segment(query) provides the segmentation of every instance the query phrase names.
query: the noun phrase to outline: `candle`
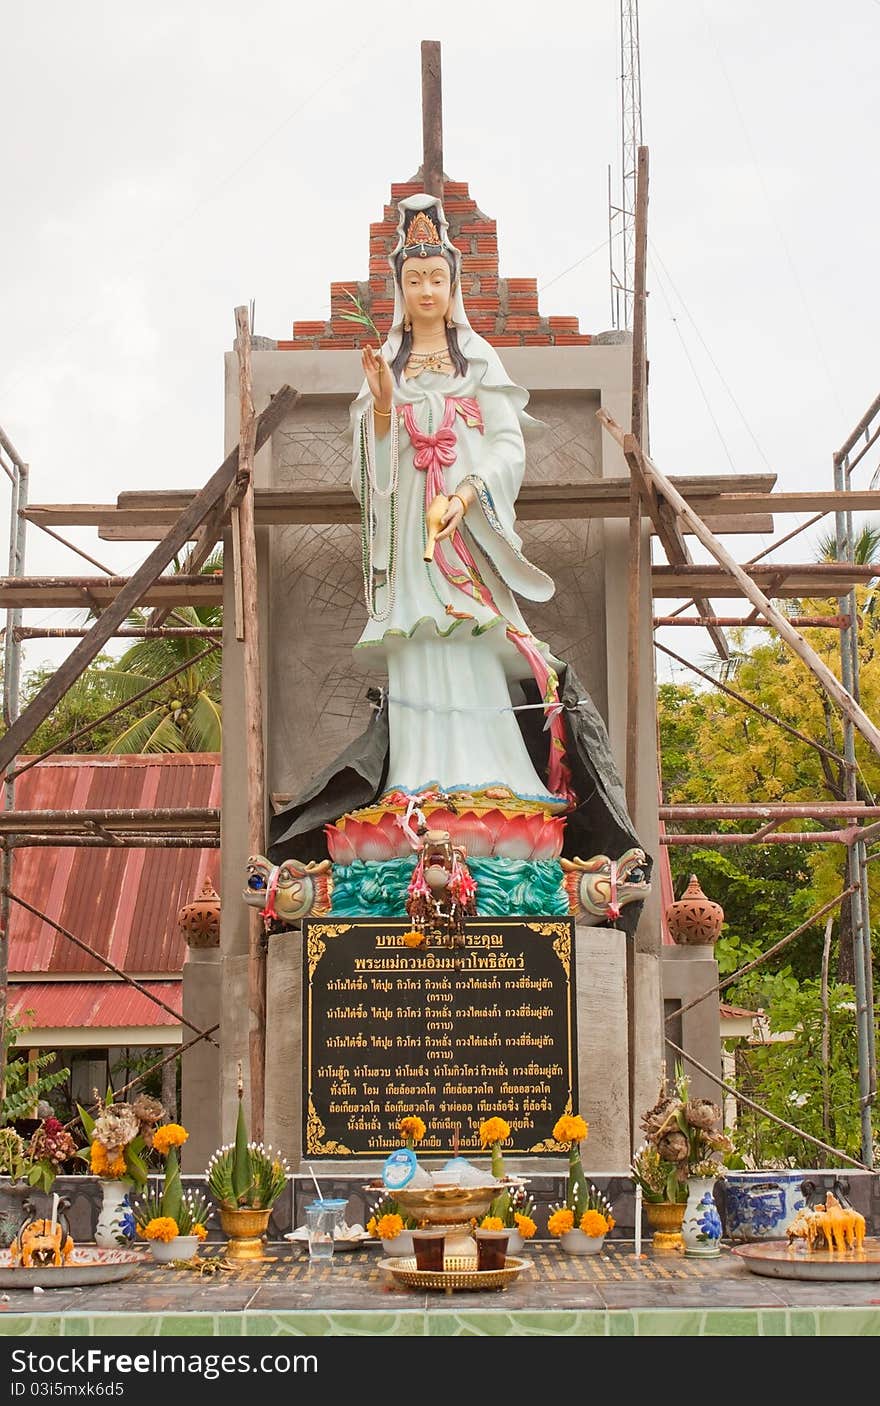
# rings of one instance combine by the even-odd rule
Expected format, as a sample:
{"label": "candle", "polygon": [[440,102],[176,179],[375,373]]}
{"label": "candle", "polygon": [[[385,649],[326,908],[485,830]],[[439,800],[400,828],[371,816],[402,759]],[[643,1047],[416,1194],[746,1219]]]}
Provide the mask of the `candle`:
{"label": "candle", "polygon": [[59,1202],[59,1193],[53,1193],[51,1224],[51,1233],[54,1237],[57,1221],[57,1214]]}
{"label": "candle", "polygon": [[641,1254],[642,1228],[642,1212],[643,1190],[640,1184],[637,1184],[635,1190],[635,1245],[634,1252],[636,1258],[640,1258]]}

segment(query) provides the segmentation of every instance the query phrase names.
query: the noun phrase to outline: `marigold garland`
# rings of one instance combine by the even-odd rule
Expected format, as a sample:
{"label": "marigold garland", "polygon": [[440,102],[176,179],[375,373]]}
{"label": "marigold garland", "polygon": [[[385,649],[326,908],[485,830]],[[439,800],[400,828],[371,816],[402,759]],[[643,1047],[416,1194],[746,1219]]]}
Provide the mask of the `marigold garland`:
{"label": "marigold garland", "polygon": [[181,1147],[188,1138],[189,1134],[183,1126],[175,1123],[168,1123],[157,1128],[153,1135],[153,1147],[160,1155],[165,1156],[172,1147]]}
{"label": "marigold garland", "polygon": [[157,1217],[148,1222],[139,1232],[144,1239],[151,1240],[158,1240],[166,1243],[177,1237],[179,1233],[177,1222],[169,1217]]}
{"label": "marigold garland", "polygon": [[497,1142],[505,1142],[511,1135],[511,1127],[505,1120],[497,1116],[493,1116],[481,1124],[479,1130],[481,1145],[485,1147]]}
{"label": "marigold garland", "polygon": [[402,1216],[395,1214],[387,1214],[382,1216],[376,1224],[375,1233],[380,1240],[393,1240],[403,1232],[404,1226]]}
{"label": "marigold garland", "polygon": [[401,1118],[398,1124],[398,1130],[402,1138],[416,1142],[421,1141],[426,1133],[426,1124],[418,1115],[410,1115]]}
{"label": "marigold garland", "polygon": [[589,1130],[587,1122],[578,1115],[566,1115],[559,1118],[553,1129],[552,1136],[557,1142],[578,1143],[586,1139]]}
{"label": "marigold garland", "polygon": [[615,1222],[612,1217],[607,1217],[595,1210],[589,1208],[583,1215],[580,1222],[580,1229],[587,1236],[593,1238],[603,1238],[613,1227]]}
{"label": "marigold garland", "polygon": [[516,1227],[524,1240],[530,1239],[536,1234],[537,1228],[536,1222],[529,1216],[525,1214],[514,1213],[514,1219]]}
{"label": "marigold garland", "polygon": [[114,1179],[125,1176],[127,1169],[124,1153],[118,1151],[111,1161],[107,1148],[97,1139],[93,1139],[90,1146],[90,1165],[92,1173],[99,1177]]}
{"label": "marigold garland", "polygon": [[554,1236],[562,1236],[574,1227],[574,1212],[567,1208],[560,1208],[549,1217],[547,1228],[549,1233]]}

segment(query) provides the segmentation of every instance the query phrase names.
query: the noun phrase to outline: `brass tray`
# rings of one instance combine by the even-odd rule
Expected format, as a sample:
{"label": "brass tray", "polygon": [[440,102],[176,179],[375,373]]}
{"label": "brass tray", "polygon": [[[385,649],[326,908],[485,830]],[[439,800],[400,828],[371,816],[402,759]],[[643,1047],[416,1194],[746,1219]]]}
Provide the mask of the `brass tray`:
{"label": "brass tray", "polygon": [[12,1263],[9,1249],[0,1249],[0,1288],[8,1289],[59,1288],[79,1287],[91,1284],[104,1284],[126,1279],[132,1276],[139,1266],[152,1261],[150,1255],[140,1250],[108,1249],[87,1246],[75,1246],[68,1263],[60,1266],[41,1266],[27,1267]]}
{"label": "brass tray", "polygon": [[379,1268],[388,1271],[398,1283],[411,1288],[438,1289],[450,1292],[457,1290],[481,1290],[502,1289],[515,1280],[522,1271],[533,1267],[530,1260],[508,1256],[503,1268],[496,1270],[478,1270],[476,1257],[446,1256],[443,1271],[427,1271],[417,1269],[415,1256],[385,1259],[379,1262]]}
{"label": "brass tray", "polygon": [[812,1281],[847,1281],[880,1280],[880,1238],[865,1238],[861,1250],[837,1251],[820,1250],[808,1251],[802,1244],[795,1246],[781,1240],[731,1246],[731,1252],[743,1261],[753,1273],[764,1276]]}

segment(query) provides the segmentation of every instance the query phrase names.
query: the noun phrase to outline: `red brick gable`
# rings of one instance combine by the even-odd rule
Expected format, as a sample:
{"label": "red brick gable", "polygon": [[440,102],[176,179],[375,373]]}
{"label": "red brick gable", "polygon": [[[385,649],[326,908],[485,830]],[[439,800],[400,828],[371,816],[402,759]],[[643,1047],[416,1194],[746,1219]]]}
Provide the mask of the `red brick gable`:
{"label": "red brick gable", "polygon": [[[462,291],[471,326],[496,347],[516,346],[589,345],[591,336],[579,332],[578,317],[557,316],[543,317],[539,314],[536,278],[500,278],[496,221],[485,217],[470,196],[467,183],[445,180],[443,204],[451,239],[462,254]],[[391,185],[391,203],[385,206],[383,222],[370,224],[368,281],[331,282],[331,315],[329,321],[294,321],[292,339],[277,342],[278,349],[353,349],[375,340],[367,330],[341,316],[354,310],[348,292],[357,297],[384,336],[390,324],[394,300],[393,277],[387,260],[397,237],[398,201],[423,189],[421,181],[417,179]]]}

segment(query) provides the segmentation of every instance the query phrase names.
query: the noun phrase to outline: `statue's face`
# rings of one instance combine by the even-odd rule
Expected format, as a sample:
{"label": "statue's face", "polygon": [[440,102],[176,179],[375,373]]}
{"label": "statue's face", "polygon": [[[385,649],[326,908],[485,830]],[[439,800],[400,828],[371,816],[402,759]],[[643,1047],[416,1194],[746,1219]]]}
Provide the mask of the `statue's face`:
{"label": "statue's face", "polygon": [[425,325],[444,318],[450,302],[451,278],[449,265],[443,256],[432,256],[427,258],[409,258],[404,261],[401,272],[401,287],[406,310],[412,322]]}

